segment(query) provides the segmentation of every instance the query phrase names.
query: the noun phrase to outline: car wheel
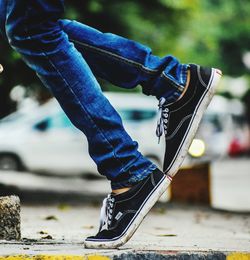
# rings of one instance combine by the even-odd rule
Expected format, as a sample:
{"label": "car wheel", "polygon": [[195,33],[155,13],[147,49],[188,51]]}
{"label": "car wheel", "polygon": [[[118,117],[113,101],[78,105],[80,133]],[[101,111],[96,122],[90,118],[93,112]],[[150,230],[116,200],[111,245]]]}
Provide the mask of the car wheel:
{"label": "car wheel", "polygon": [[18,171],[20,167],[19,168],[20,164],[18,160],[15,156],[9,155],[0,155],[0,170],[13,171]]}

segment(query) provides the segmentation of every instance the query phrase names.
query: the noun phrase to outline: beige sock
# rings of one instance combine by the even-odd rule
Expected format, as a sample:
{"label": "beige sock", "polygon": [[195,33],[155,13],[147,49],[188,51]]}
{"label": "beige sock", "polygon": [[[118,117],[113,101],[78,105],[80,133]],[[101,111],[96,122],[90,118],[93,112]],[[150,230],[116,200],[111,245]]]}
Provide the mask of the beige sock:
{"label": "beige sock", "polygon": [[183,91],[181,95],[178,100],[182,98],[186,92],[188,88],[190,81],[190,71],[188,68],[187,73],[187,81]]}
{"label": "beige sock", "polygon": [[112,190],[112,193],[117,194],[115,195],[123,193],[131,189],[131,187],[127,187],[123,188]]}

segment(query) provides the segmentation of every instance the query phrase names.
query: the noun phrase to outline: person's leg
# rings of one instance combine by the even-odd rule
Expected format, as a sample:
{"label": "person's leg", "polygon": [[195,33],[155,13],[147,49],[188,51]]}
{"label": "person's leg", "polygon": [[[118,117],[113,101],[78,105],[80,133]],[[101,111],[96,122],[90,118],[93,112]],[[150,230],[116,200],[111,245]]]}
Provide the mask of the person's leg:
{"label": "person's leg", "polygon": [[150,48],[137,42],[125,38],[111,33],[103,33],[93,28],[76,21],[64,20],[60,20],[60,25],[71,41],[82,55],[90,67],[94,75],[98,76],[120,87],[129,89],[141,84],[143,93],[148,95],[152,95],[158,98],[164,97],[170,103],[176,101],[181,94],[186,83],[188,65],[182,64],[174,57],[169,55],[162,58],[153,55]]}
{"label": "person's leg", "polygon": [[[133,234],[145,216],[166,189],[170,182],[166,175],[157,169],[155,165],[141,155],[137,149],[137,143],[133,141],[125,131],[122,125],[121,119],[117,113],[104,96],[92,72],[80,53],[76,50],[73,44],[69,42],[68,37],[61,29],[57,21],[63,9],[63,1],[24,0],[3,1],[7,4],[5,28],[10,45],[21,54],[26,63],[36,72],[44,84],[49,87],[74,125],[84,132],[88,139],[90,154],[97,164],[99,171],[111,180],[113,189],[124,187],[132,187],[129,190],[118,195],[110,194],[105,201],[112,201],[112,205],[108,203],[113,209],[109,208],[108,216],[102,218],[102,233],[98,232],[98,236],[86,240],[86,246],[96,248],[101,247],[112,248],[124,244]],[[103,213],[107,213],[105,206]]]}
{"label": "person's leg", "polygon": [[146,177],[157,167],[139,153],[137,143],[133,141],[123,128],[122,122],[120,117],[102,93],[99,85],[91,71],[88,65],[80,54],[69,41],[67,35],[61,29],[57,21],[63,11],[63,5],[62,1],[11,1],[6,1],[7,5],[6,16],[6,33],[11,46],[20,53],[25,61],[38,75],[42,81],[52,92],[74,125],[87,135],[89,146],[89,153],[97,165],[99,172],[107,177],[112,183],[113,189],[117,188],[130,186]]}
{"label": "person's leg", "polygon": [[[91,247],[115,247],[125,243],[132,235],[150,209],[169,184],[172,179],[154,168],[156,167],[143,157],[137,150],[137,144],[131,140],[122,127],[121,121],[116,112],[101,93],[100,88],[88,65],[80,54],[69,41],[67,36],[56,21],[62,11],[62,1],[20,1],[5,1],[8,5],[7,11],[6,32],[10,43],[23,57],[28,65],[33,68],[44,83],[51,89],[74,124],[87,135],[90,146],[90,153],[98,165],[98,169],[112,181],[113,187],[124,187],[134,185],[129,191],[116,196],[112,194],[107,198],[103,212],[109,213],[103,219],[100,231],[97,235],[86,240],[86,246]],[[147,83],[143,83],[144,91],[159,96],[160,100],[175,101],[182,91],[184,85],[177,83],[174,77],[169,79],[167,75],[182,75],[184,83],[186,79],[186,65],[181,70],[175,59],[169,56],[163,65],[162,77],[149,78]],[[202,85],[214,86],[211,72],[205,73],[199,71],[198,75],[202,81]],[[173,132],[178,132],[179,127],[183,120],[179,122],[172,120],[173,127],[179,126]],[[155,56],[145,55],[145,59],[155,60]],[[142,70],[138,70],[138,78]],[[138,53],[140,49],[134,48]]]}
{"label": "person's leg", "polygon": [[85,58],[88,63],[95,74],[121,87],[128,88],[132,88],[140,84],[144,93],[150,95],[156,96],[159,100],[159,118],[157,126],[156,135],[160,138],[161,135],[165,135],[166,148],[163,168],[165,173],[169,175],[174,176],[179,168],[186,154],[197,129],[202,116],[214,93],[221,74],[219,70],[201,67],[196,65],[181,64],[175,57],[169,55],[163,58],[152,55],[150,48],[134,41],[109,33],[104,33],[75,21],[63,20],[60,23],[64,31],[68,34],[70,39]]}

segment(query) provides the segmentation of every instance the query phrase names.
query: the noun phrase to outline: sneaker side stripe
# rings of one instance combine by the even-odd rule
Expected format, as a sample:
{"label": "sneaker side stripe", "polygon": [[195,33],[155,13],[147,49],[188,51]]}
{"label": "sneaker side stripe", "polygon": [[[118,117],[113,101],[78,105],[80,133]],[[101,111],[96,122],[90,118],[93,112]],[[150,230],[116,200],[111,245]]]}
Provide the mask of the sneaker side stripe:
{"label": "sneaker side stripe", "polygon": [[170,181],[171,183],[173,178],[169,175],[167,175],[167,177]]}
{"label": "sneaker side stripe", "polygon": [[[219,77],[221,76],[220,71],[216,69],[212,69],[212,74],[210,78],[209,82],[206,86],[206,89],[203,94],[196,107],[191,120],[189,126],[186,131],[183,139],[172,161],[164,172],[164,173],[169,175],[170,174],[173,176],[177,171],[179,169],[174,169],[172,173],[170,172],[169,174],[170,169],[172,168],[174,163],[176,163],[176,157],[178,156],[183,157],[183,155],[180,155],[180,150],[183,149],[184,144],[187,138],[189,131],[190,133],[190,128],[194,127],[193,125],[195,120],[197,120],[197,125],[200,121],[201,120],[201,116],[197,118],[198,111],[200,108],[202,103],[209,92],[211,92],[212,96],[211,97],[205,105],[208,106],[213,95],[214,95],[215,89],[215,88],[217,84],[213,84],[215,79],[218,79],[215,77],[215,73],[219,75]],[[180,164],[181,164],[184,158],[179,159],[181,160]],[[199,126],[197,126],[194,129],[196,133],[197,127]],[[193,137],[195,134],[195,133],[192,133]]]}

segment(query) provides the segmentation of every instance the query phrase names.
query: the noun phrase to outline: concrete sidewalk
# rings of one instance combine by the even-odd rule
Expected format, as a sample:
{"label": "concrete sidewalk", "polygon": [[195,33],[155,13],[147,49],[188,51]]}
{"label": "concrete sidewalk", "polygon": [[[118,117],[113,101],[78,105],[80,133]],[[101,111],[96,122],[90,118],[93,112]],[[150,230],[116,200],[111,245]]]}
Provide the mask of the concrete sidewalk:
{"label": "concrete sidewalk", "polygon": [[0,260],[5,259],[240,259],[250,259],[250,214],[241,214],[216,211],[206,208],[187,206],[179,206],[171,204],[159,205],[152,210],[134,236],[129,242],[118,250],[93,250],[85,249],[82,242],[85,237],[94,234],[98,228],[99,218],[99,205],[70,206],[65,204],[54,206],[23,206],[21,214],[22,220],[22,240],[19,242],[14,242],[0,241]]}

